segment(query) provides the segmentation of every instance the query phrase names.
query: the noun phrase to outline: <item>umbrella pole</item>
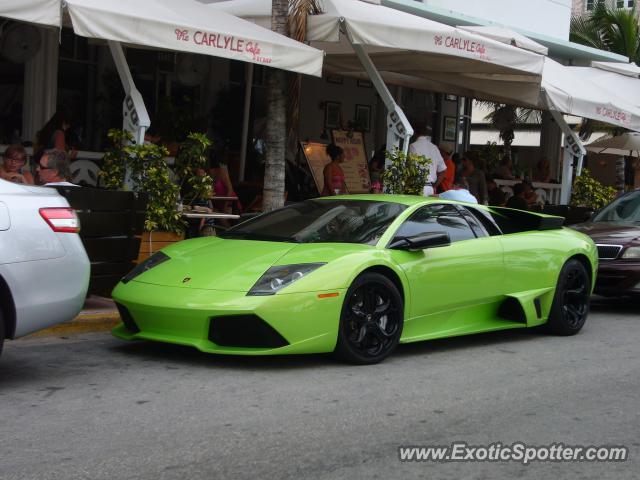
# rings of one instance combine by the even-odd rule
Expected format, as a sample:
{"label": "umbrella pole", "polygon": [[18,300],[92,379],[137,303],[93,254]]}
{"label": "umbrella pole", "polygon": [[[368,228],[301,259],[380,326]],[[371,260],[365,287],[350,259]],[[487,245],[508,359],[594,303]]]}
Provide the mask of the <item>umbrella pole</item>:
{"label": "umbrella pole", "polygon": [[560,112],[549,110],[552,116],[564,134],[565,138],[564,143],[564,150],[562,167],[561,190],[560,203],[567,206],[570,202],[573,176],[573,165],[575,157],[578,157],[578,168],[581,169],[582,161],[586,151],[581,141],[575,132],[569,126]]}
{"label": "umbrella pole", "polygon": [[150,119],[142,97],[140,93],[137,89],[134,82],[120,42],[112,41],[107,41],[110,50],[122,84],[125,92],[125,98],[123,102],[123,129],[132,133],[137,144],[143,144],[145,132],[150,127]]}
{"label": "umbrella pole", "polygon": [[404,153],[408,153],[409,143],[410,139],[414,132],[406,116],[401,108],[396,102],[378,71],[362,45],[354,43],[347,24],[343,24],[349,41],[353,49],[388,111],[387,120],[387,150],[391,152],[402,145],[402,149]]}

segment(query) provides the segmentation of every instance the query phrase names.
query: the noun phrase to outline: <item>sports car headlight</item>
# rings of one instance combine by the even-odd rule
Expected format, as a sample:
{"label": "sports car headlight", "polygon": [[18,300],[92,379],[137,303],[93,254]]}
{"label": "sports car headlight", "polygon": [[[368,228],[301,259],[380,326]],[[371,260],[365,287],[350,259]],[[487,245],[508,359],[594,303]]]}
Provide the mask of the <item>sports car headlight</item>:
{"label": "sports car headlight", "polygon": [[125,284],[145,272],[170,259],[170,257],[165,254],[161,252],[157,252],[139,264],[131,270],[128,274],[123,277],[121,281]]}
{"label": "sports car headlight", "polygon": [[633,247],[628,247],[623,254],[621,258],[623,259],[627,259],[640,260],[640,246],[631,246]]}
{"label": "sports car headlight", "polygon": [[269,268],[255,284],[247,294],[251,296],[272,295],[310,273],[326,263],[310,263],[304,264],[277,266]]}

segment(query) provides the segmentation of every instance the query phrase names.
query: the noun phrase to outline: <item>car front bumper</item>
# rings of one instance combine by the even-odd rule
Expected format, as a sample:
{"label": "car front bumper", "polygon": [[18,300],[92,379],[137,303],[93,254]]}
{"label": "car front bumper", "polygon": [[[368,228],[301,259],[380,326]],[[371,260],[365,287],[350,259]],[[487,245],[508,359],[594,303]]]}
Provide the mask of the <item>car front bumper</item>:
{"label": "car front bumper", "polygon": [[618,260],[604,261],[600,260],[594,293],[607,296],[634,294],[640,294],[640,262],[632,262],[625,260]]}
{"label": "car front bumper", "polygon": [[[335,347],[344,291],[292,293],[281,293],[269,296],[248,296],[241,292],[236,292],[153,285],[135,281],[125,284],[120,283],[115,289],[112,296],[125,314],[129,313],[134,323],[133,328],[122,323],[115,327],[112,332],[117,337],[128,340],[141,339],[193,346],[203,352],[242,355],[267,355],[332,352]],[[251,337],[253,346],[242,346],[234,345],[228,341],[223,345],[214,342],[216,322],[222,319],[232,322],[234,318],[256,317],[267,325],[256,332],[246,331],[247,338]],[[265,329],[277,332],[285,341],[283,345],[274,347],[267,341],[262,345],[255,341]],[[319,298],[319,294],[338,292],[338,296]]]}

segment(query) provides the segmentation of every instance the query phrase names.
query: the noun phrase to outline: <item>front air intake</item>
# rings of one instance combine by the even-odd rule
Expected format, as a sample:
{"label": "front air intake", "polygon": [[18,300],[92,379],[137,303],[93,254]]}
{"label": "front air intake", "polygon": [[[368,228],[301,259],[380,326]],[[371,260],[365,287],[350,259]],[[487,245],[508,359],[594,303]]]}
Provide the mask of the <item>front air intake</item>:
{"label": "front air intake", "polygon": [[259,317],[255,315],[239,315],[235,316],[213,317],[210,322],[208,339],[212,342],[220,346],[254,348],[277,348],[289,345],[286,339],[281,335],[272,327]]}
{"label": "front air intake", "polygon": [[132,316],[126,307],[116,302],[116,306],[119,312],[122,321],[125,326],[129,332],[134,333],[139,333],[140,329],[135,322]]}

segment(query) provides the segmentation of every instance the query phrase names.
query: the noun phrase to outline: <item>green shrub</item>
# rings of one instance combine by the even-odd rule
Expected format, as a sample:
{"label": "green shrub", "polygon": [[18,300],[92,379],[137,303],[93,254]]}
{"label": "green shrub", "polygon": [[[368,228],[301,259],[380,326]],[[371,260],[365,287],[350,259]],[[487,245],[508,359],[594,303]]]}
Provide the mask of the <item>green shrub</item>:
{"label": "green shrub", "polygon": [[595,210],[599,209],[611,202],[615,198],[616,192],[615,188],[606,186],[601,183],[592,177],[588,169],[583,169],[581,175],[575,178],[572,191],[571,204],[577,206],[589,207]]}
{"label": "green shrub", "polygon": [[424,186],[428,182],[429,168],[432,160],[412,153],[406,154],[397,148],[392,152],[387,151],[385,155],[390,164],[386,166],[381,178],[385,188],[389,193],[399,194],[422,195]]}
{"label": "green shrub", "polygon": [[210,198],[213,191],[213,179],[208,173],[200,174],[197,172],[206,170],[207,164],[207,151],[211,147],[212,143],[205,134],[199,133],[190,133],[187,138],[180,146],[175,159],[175,164],[174,171],[181,180],[180,188],[184,196],[182,200],[184,204],[191,204],[198,199]]}
{"label": "green shrub", "polygon": [[158,230],[180,233],[184,231],[185,223],[177,209],[179,198],[179,187],[171,181],[169,170],[165,160],[168,152],[165,147],[153,144],[144,144],[140,145],[130,143],[133,139],[129,132],[114,129],[109,131],[108,136],[112,144],[103,158],[103,166],[100,176],[103,186],[110,189],[127,189],[125,178],[128,170],[130,177],[128,182],[135,193],[146,193],[148,199],[145,223],[145,230],[149,231]]}

